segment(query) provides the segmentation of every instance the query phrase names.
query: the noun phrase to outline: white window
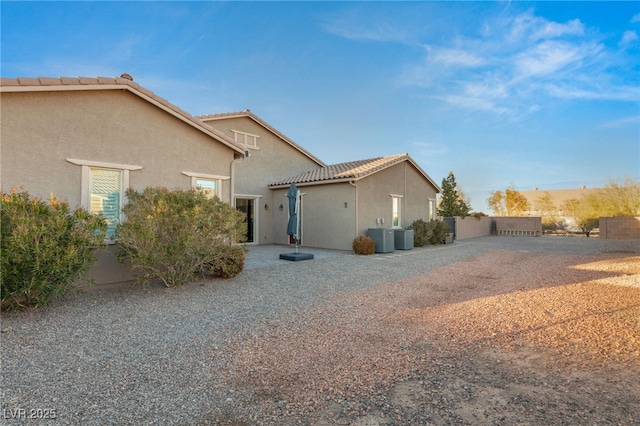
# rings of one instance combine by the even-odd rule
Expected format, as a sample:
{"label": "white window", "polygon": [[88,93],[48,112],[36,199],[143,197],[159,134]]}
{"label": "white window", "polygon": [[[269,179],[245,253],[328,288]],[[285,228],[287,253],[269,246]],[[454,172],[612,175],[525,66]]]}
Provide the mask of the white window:
{"label": "white window", "polygon": [[234,142],[250,147],[257,148],[257,139],[261,136],[257,135],[235,130],[231,130],[234,134]]}
{"label": "white window", "polygon": [[93,214],[101,214],[106,219],[107,225],[107,237],[110,238],[115,235],[116,228],[121,219],[121,214],[122,202],[124,194],[123,181],[123,170],[107,169],[96,168],[90,167],[89,189],[90,203],[89,211]]}
{"label": "white window", "polygon": [[402,196],[398,195],[391,195],[392,199],[392,227],[397,228],[402,228],[401,210],[401,206]]}
{"label": "white window", "polygon": [[202,190],[206,194],[208,198],[218,197],[218,189],[219,187],[218,180],[198,178],[196,180],[196,188]]}
{"label": "white window", "polygon": [[429,207],[429,215],[428,219],[429,221],[437,219],[436,218],[436,200],[434,199],[428,199]]}
{"label": "white window", "polygon": [[140,170],[142,166],[119,164],[73,159],[67,158],[68,162],[82,166],[81,193],[81,206],[93,214],[102,214],[107,222],[107,238],[113,238],[117,226],[122,219],[122,207],[125,200],[125,192],[129,185],[129,172],[133,170]]}
{"label": "white window", "polygon": [[203,190],[209,198],[216,196],[220,199],[222,196],[221,190],[222,188],[222,180],[230,180],[229,176],[214,175],[183,171],[182,174],[191,177],[191,187]]}

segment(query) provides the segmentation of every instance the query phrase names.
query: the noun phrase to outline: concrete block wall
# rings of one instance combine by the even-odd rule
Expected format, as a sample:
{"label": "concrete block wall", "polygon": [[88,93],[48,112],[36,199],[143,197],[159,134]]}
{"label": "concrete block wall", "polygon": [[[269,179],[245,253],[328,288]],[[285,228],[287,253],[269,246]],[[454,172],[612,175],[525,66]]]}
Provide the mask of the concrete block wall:
{"label": "concrete block wall", "polygon": [[542,235],[542,224],[541,217],[493,217],[495,224],[495,230],[497,235],[531,236],[538,236]]}
{"label": "concrete block wall", "polygon": [[490,235],[491,233],[491,225],[494,218],[484,217],[477,218],[469,216],[470,217],[456,217],[454,218],[456,226],[456,238],[458,240]]}
{"label": "concrete block wall", "polygon": [[604,239],[640,239],[640,217],[601,217],[599,220],[599,238]]}

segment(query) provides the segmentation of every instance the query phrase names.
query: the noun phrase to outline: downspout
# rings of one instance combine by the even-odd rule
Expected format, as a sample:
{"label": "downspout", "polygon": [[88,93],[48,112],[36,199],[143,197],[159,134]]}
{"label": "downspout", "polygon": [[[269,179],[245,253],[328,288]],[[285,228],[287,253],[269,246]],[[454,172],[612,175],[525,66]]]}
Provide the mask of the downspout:
{"label": "downspout", "polygon": [[355,231],[354,239],[358,237],[359,235],[358,208],[358,204],[357,185],[355,184],[355,180],[351,180],[350,179],[349,184],[354,187],[355,201]]}

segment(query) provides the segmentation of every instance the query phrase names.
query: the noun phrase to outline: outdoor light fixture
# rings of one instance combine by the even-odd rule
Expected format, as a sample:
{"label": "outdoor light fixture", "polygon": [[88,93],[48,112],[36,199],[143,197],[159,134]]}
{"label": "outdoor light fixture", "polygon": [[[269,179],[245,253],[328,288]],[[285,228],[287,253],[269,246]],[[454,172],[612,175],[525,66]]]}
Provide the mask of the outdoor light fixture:
{"label": "outdoor light fixture", "polygon": [[347,208],[348,207],[348,203],[346,202],[344,202],[344,207]]}
{"label": "outdoor light fixture", "polygon": [[268,204],[266,203],[265,202],[264,209],[266,210],[270,209],[269,208]]}
{"label": "outdoor light fixture", "polygon": [[283,204],[280,204],[279,209],[281,212],[283,209]]}

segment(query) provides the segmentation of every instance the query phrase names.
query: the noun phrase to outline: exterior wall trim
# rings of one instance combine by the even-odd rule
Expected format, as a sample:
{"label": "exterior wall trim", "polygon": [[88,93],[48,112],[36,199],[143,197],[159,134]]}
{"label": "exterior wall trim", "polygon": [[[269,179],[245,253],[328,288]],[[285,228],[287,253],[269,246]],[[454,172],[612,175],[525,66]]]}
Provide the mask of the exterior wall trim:
{"label": "exterior wall trim", "polygon": [[230,180],[230,176],[216,175],[199,173],[184,171],[180,172],[188,177],[197,178],[209,179],[224,180]]}
{"label": "exterior wall trim", "polygon": [[66,158],[66,162],[67,161],[73,164],[83,166],[105,168],[113,169],[130,170],[138,170],[142,169],[142,166],[121,164],[117,163],[111,163],[95,161],[78,159]]}

